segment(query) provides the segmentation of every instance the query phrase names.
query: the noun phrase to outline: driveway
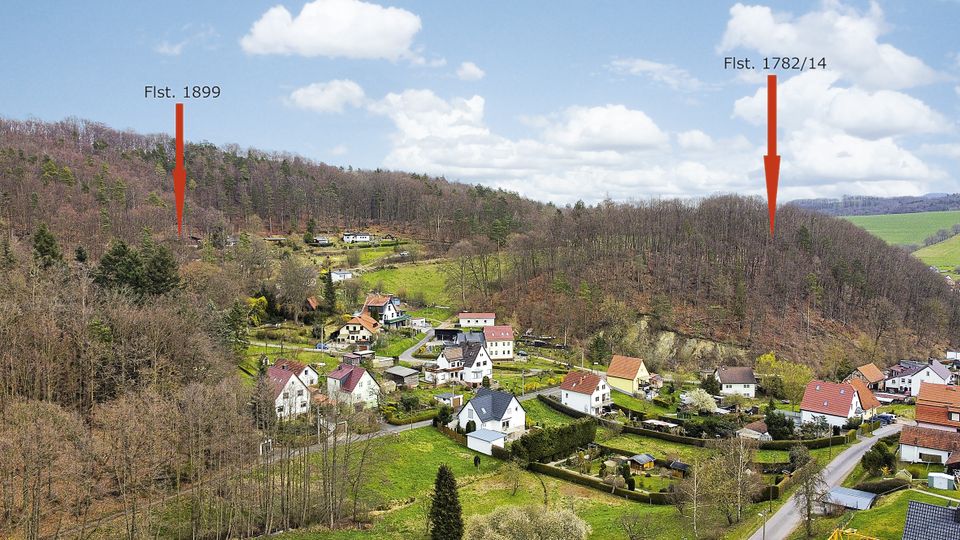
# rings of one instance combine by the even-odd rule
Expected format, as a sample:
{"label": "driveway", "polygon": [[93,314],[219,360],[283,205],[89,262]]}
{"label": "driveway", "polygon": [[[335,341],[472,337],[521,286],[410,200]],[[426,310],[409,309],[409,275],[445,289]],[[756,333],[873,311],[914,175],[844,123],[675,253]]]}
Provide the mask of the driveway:
{"label": "driveway", "polygon": [[[896,424],[883,427],[875,431],[873,436],[862,439],[836,457],[825,467],[823,472],[828,489],[840,485],[845,477],[851,472],[866,451],[880,438],[897,433],[902,429],[902,424]],[[763,526],[750,536],[750,540],[781,540],[787,538],[792,531],[802,523],[801,515],[796,506],[796,495],[789,498],[772,517],[767,520],[765,538]]]}
{"label": "driveway", "polygon": [[424,337],[419,342],[403,352],[399,357],[401,361],[413,363],[421,363],[425,362],[424,360],[415,358],[413,355],[419,348],[434,338],[434,330],[431,328],[426,332]]}

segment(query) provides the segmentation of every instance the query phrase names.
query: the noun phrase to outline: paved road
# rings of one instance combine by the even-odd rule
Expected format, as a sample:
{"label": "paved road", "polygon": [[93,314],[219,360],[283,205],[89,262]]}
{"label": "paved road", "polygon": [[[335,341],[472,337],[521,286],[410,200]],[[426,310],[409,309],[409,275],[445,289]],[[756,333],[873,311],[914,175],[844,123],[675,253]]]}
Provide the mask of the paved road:
{"label": "paved road", "polygon": [[429,341],[433,339],[434,331],[432,328],[426,332],[424,337],[417,343],[402,353],[399,357],[401,361],[415,363],[420,362],[424,362],[424,360],[415,358],[413,355],[418,349]]}
{"label": "paved road", "polygon": [[[891,426],[885,426],[875,431],[873,436],[862,439],[840,454],[824,468],[824,475],[828,488],[839,486],[847,475],[852,471],[863,455],[879,438],[899,432],[903,424],[896,424]],[[801,516],[796,506],[796,495],[790,497],[771,518],[767,520],[765,538],[769,540],[781,540],[787,538],[792,531],[801,524]],[[748,540],[763,540],[765,535],[761,526]]]}

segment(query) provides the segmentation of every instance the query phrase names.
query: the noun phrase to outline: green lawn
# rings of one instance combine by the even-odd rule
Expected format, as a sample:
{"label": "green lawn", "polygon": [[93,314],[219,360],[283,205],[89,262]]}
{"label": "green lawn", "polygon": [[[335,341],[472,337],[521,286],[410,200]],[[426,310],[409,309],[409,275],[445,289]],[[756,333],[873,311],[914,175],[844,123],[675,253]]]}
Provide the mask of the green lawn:
{"label": "green lawn", "polygon": [[960,235],[956,235],[946,240],[929,246],[921,248],[912,254],[929,266],[933,266],[956,277],[955,267],[960,266]]}
{"label": "green lawn", "polygon": [[419,333],[412,337],[406,337],[398,333],[387,333],[384,341],[374,347],[377,355],[389,357],[398,356],[416,344],[423,338],[423,334]]}
{"label": "green lawn", "polygon": [[526,392],[538,390],[544,387],[557,385],[562,382],[564,375],[547,372],[542,372],[535,375],[528,374],[523,375],[518,371],[497,369],[496,366],[493,371],[493,379],[499,383],[501,389],[519,395],[521,394],[522,386],[526,386]]}
{"label": "green lawn", "polygon": [[[913,500],[946,507],[948,500],[912,490],[902,490],[880,498],[871,509],[867,510],[848,512],[841,517],[819,518],[815,521],[816,538],[824,538],[830,534],[836,526],[846,521],[845,527],[853,529],[862,534],[877,538],[881,540],[899,540],[902,536],[905,523],[908,501]],[[789,538],[798,540],[805,537],[802,528],[793,532]]]}
{"label": "green lawn", "polygon": [[879,407],[877,412],[884,413],[892,413],[900,417],[911,419],[915,418],[915,405],[897,404],[892,404]]}
{"label": "green lawn", "polygon": [[425,318],[427,322],[435,326],[449,319],[455,315],[455,311],[449,308],[433,307],[427,307],[409,311],[408,313],[413,318]]}
{"label": "green lawn", "polygon": [[637,411],[643,412],[649,415],[655,416],[674,413],[676,412],[659,406],[650,401],[638,398],[616,391],[611,391],[611,397],[614,402],[619,405]]}
{"label": "green lawn", "polygon": [[633,434],[622,434],[604,442],[606,445],[637,454],[642,453],[649,453],[656,458],[664,459],[676,456],[682,461],[690,463],[696,457],[707,457],[712,453],[711,449],[689,445]]}
{"label": "green lawn", "polygon": [[[852,446],[849,444],[843,444],[830,447],[815,449],[810,451],[811,456],[816,458],[824,465],[833,459],[841,452]],[[757,450],[756,461],[760,463],[780,463],[789,461],[789,450]]]}
{"label": "green lawn", "polygon": [[[251,374],[256,374],[258,369],[258,361],[261,356],[266,355],[271,363],[280,358],[292,359],[312,366],[322,375],[335,369],[339,362],[337,358],[322,352],[303,351],[296,347],[292,348],[286,346],[283,350],[277,347],[267,347],[260,345],[250,345],[247,350],[239,366]],[[250,376],[241,369],[241,376],[246,379],[251,380]]]}
{"label": "green lawn", "polygon": [[942,229],[950,230],[954,224],[960,223],[960,211],[941,211],[904,214],[899,214],[864,216],[852,216],[844,218],[891,244],[917,244],[922,245],[924,239]]}
{"label": "green lawn", "polygon": [[529,422],[546,426],[565,424],[576,419],[559,412],[539,400],[538,398],[531,399],[523,401],[522,405],[526,412],[526,417]]}
{"label": "green lawn", "polygon": [[444,289],[444,281],[440,263],[427,263],[425,264],[412,264],[378,270],[364,273],[360,277],[364,284],[372,288],[380,287],[384,291],[404,295],[408,298],[421,293],[425,302],[431,305],[439,304],[444,305],[449,303],[449,299]]}

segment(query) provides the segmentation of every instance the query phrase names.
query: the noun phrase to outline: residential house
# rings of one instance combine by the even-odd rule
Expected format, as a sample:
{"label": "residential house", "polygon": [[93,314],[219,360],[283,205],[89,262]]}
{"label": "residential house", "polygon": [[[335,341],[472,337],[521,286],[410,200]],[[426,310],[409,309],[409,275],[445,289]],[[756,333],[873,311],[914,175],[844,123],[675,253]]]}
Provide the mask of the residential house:
{"label": "residential house", "polygon": [[326,236],[313,236],[313,243],[320,247],[328,247],[333,245],[333,244],[330,238]]}
{"label": "residential house", "polygon": [[345,243],[351,243],[372,242],[372,234],[365,232],[344,232],[342,236],[342,241]]}
{"label": "residential house", "polygon": [[285,359],[277,359],[273,366],[277,368],[291,371],[300,378],[303,383],[308,386],[313,386],[319,383],[319,373],[313,367],[293,360]]}
{"label": "residential house", "polygon": [[907,425],[903,427],[900,437],[900,460],[909,463],[933,463],[946,465],[948,469],[954,469],[960,466],[960,433]]}
{"label": "residential house", "polygon": [[459,324],[460,328],[467,327],[478,327],[495,326],[496,313],[472,313],[464,312],[458,314]]}
{"label": "residential house", "polygon": [[492,360],[512,360],[514,357],[514,334],[511,326],[507,325],[502,325],[498,326],[486,326],[482,329],[487,351]]}
{"label": "residential house", "polygon": [[882,371],[873,363],[868,363],[858,367],[843,381],[846,382],[856,379],[862,380],[870,389],[875,390],[879,388],[886,377]]}
{"label": "residential house", "polygon": [[320,301],[314,296],[310,296],[305,299],[303,306],[303,311],[306,313],[312,313],[317,311],[321,306]]}
{"label": "residential house", "polygon": [[393,381],[398,385],[402,385],[408,388],[413,388],[418,386],[419,380],[419,371],[417,370],[402,366],[394,366],[384,370],[384,376],[388,379]]}
{"label": "residential house", "polygon": [[932,504],[914,500],[909,500],[902,537],[902,540],[955,540],[960,538],[960,505],[951,507],[938,504]]}
{"label": "residential house", "polygon": [[917,397],[915,412],[915,418],[918,426],[933,429],[958,432],[960,428],[960,387],[948,385],[922,382]]}
{"label": "residential house", "polygon": [[275,405],[276,414],[278,418],[285,419],[309,412],[310,392],[305,383],[291,370],[270,365],[267,369],[266,375],[269,380]]}
{"label": "residential house", "polygon": [[448,405],[455,409],[459,409],[463,403],[463,394],[456,394],[448,392],[444,393],[436,394],[434,397],[435,400],[442,404]]}
{"label": "residential house", "polygon": [[618,355],[613,355],[607,371],[607,381],[611,388],[620,390],[629,394],[635,394],[639,392],[641,387],[649,382],[650,375],[642,359],[633,357]]}
{"label": "residential house", "polygon": [[485,429],[479,429],[466,434],[467,443],[467,447],[478,452],[488,455],[493,455],[493,447],[504,448],[506,438],[504,433],[495,430]]}
{"label": "residential house", "polygon": [[349,270],[335,270],[331,272],[331,281],[334,283],[338,283],[346,280],[353,279],[353,272]]}
{"label": "residential house", "polygon": [[396,328],[407,326],[410,318],[401,308],[401,299],[392,295],[370,294],[367,297],[361,310],[361,315],[366,315],[377,321],[385,328]]}
{"label": "residential house", "polygon": [[457,419],[450,423],[451,428],[458,424],[462,428],[466,428],[469,422],[473,422],[476,429],[485,429],[499,432],[508,440],[513,440],[520,437],[525,431],[526,421],[525,410],[515,396],[508,392],[481,387],[473,398],[467,402],[457,414]]}
{"label": "residential house", "polygon": [[380,386],[365,368],[348,364],[340,364],[336,369],[327,375],[327,393],[329,397],[340,403],[362,404],[369,407],[376,407],[379,401]]}
{"label": "residential house", "polygon": [[562,404],[578,411],[593,415],[600,415],[604,407],[608,407],[612,402],[610,395],[610,388],[602,377],[592,372],[578,371],[571,371],[565,377],[560,386]]}
{"label": "residential house", "polygon": [[380,332],[380,323],[367,315],[360,315],[352,318],[336,333],[336,340],[341,343],[362,344],[368,344],[372,341],[374,336]]}
{"label": "residential house", "polygon": [[424,375],[426,380],[435,384],[440,385],[452,382],[458,382],[472,386],[480,386],[485,378],[491,379],[493,374],[493,363],[485,349],[482,343],[466,342],[460,345],[445,347],[435,362],[428,363],[424,367]]}
{"label": "residential house", "polygon": [[823,416],[829,425],[841,427],[851,419],[860,415],[862,410],[857,392],[851,384],[812,380],[806,387],[801,404],[801,423],[816,422],[818,417]]}
{"label": "residential house", "polygon": [[918,395],[921,382],[927,382],[939,384],[950,384],[953,376],[951,371],[937,360],[931,360],[927,363],[922,362],[902,361],[888,370],[887,378],[884,382],[884,388],[888,391],[914,396]]}
{"label": "residential house", "polygon": [[757,382],[753,369],[749,367],[731,367],[721,366],[714,371],[714,376],[720,383],[721,387],[720,391],[721,395],[728,395],[737,394],[751,398],[755,397]]}
{"label": "residential house", "polygon": [[772,436],[769,433],[766,423],[762,420],[758,420],[747,424],[737,431],[737,437],[744,438],[755,439],[761,441],[768,441],[772,440]]}
{"label": "residential house", "polygon": [[877,410],[881,405],[873,393],[868,387],[866,382],[858,378],[853,378],[849,383],[857,393],[860,403],[861,412],[860,415],[862,420],[868,420],[873,418],[877,414]]}

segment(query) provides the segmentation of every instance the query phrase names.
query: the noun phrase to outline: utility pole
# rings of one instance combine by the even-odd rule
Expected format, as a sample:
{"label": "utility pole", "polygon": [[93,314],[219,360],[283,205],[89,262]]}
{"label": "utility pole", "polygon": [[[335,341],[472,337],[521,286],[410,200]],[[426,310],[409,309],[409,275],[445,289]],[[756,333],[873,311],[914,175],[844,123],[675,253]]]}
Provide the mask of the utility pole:
{"label": "utility pole", "polygon": [[521,395],[522,397],[525,393],[525,370],[523,367],[521,370]]}

